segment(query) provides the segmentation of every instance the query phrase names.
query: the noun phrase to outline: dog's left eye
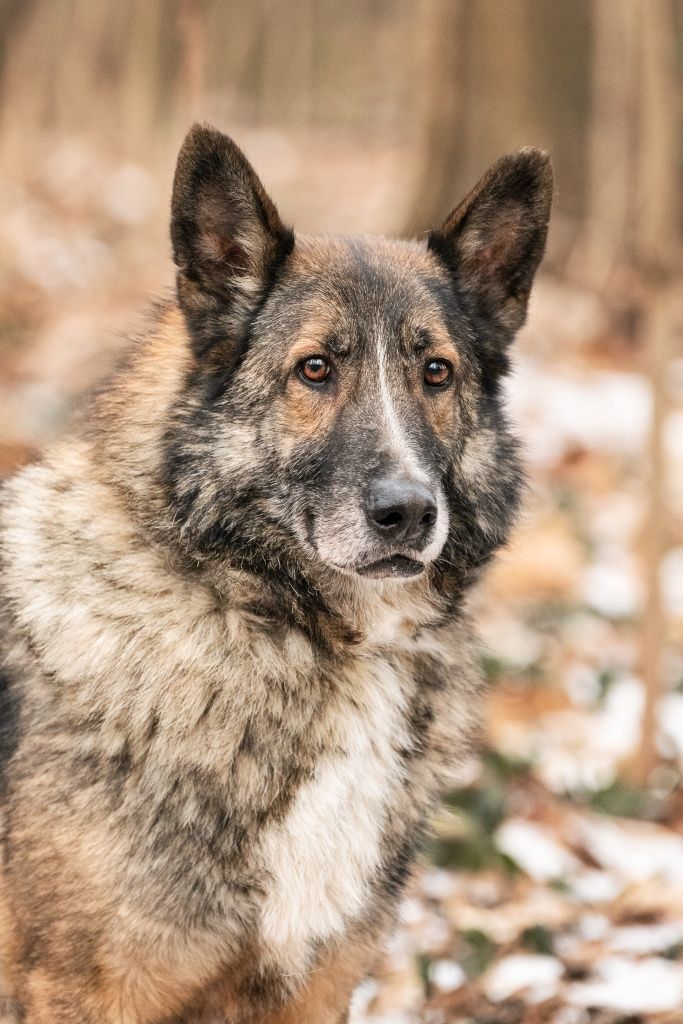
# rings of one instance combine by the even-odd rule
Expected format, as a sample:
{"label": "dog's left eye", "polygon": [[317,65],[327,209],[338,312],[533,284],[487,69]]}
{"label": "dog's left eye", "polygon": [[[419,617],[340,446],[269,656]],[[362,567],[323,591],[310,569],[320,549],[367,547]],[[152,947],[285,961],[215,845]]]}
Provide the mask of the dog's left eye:
{"label": "dog's left eye", "polygon": [[427,386],[431,388],[440,388],[444,387],[450,382],[452,370],[451,364],[443,360],[430,360],[425,364],[424,373],[424,381]]}
{"label": "dog's left eye", "polygon": [[323,356],[313,356],[302,361],[299,365],[299,373],[306,382],[314,384],[321,384],[325,382],[329,376],[331,369],[329,362]]}

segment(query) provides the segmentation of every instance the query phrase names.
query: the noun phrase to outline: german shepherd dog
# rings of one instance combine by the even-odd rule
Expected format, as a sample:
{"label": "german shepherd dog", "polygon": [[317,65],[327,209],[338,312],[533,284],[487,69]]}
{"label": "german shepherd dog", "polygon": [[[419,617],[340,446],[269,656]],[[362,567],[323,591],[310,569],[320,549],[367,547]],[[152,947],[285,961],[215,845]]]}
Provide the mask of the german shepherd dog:
{"label": "german shepherd dog", "polygon": [[481,684],[465,596],[509,531],[521,492],[517,446],[506,424],[499,393],[512,337],[524,320],[530,288],[544,249],[552,190],[548,156],[530,148],[501,159],[440,227],[421,242],[296,236],[283,223],[247,160],[232,140],[207,126],[195,126],[180,151],[173,192],[171,232],[178,286],[71,435],[5,485],[0,512],[2,640],[2,990],[5,1017],[34,1024],[334,1024],[347,1020],[351,995],[382,947],[429,814],[440,791],[452,782],[474,729]]}

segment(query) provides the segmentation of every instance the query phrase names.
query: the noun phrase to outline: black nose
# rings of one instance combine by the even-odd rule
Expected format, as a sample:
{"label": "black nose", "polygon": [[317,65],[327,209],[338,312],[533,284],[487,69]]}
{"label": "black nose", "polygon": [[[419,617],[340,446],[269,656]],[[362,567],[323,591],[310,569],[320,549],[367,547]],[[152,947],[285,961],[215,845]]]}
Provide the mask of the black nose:
{"label": "black nose", "polygon": [[376,481],[370,489],[367,508],[368,518],[378,533],[388,541],[403,543],[412,547],[420,547],[424,545],[437,519],[437,507],[432,493],[424,483],[398,478],[387,478]]}

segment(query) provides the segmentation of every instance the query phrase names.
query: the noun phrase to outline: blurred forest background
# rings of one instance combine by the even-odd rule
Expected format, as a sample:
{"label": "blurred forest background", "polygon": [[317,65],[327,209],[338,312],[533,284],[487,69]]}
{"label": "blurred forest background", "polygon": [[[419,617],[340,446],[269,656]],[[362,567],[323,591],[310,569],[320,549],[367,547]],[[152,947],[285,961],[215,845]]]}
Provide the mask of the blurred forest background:
{"label": "blurred forest background", "polygon": [[63,428],[73,409],[115,360],[150,296],[173,285],[166,217],[175,155],[189,122],[204,118],[236,137],[288,219],[304,232],[421,234],[442,219],[498,155],[524,144],[543,145],[552,153],[558,186],[548,250],[509,387],[509,405],[526,445],[530,485],[525,519],[478,599],[491,687],[481,755],[435,821],[435,839],[401,911],[401,927],[378,978],[358,992],[355,1021],[377,1024],[628,1024],[683,1021],[683,290],[681,278],[681,83],[683,0],[251,0],[0,0],[0,475],[22,465]]}

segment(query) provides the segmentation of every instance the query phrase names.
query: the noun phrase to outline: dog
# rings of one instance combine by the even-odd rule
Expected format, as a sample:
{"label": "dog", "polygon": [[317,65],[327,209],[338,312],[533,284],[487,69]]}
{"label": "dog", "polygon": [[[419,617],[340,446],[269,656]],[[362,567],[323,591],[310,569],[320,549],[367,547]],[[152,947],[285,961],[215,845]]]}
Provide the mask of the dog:
{"label": "dog", "polygon": [[3,486],[0,509],[2,886],[0,924],[5,1018],[35,1024],[338,1024],[347,1020],[351,995],[381,952],[434,802],[454,780],[473,739],[482,684],[466,596],[511,529],[522,488],[518,445],[506,422],[500,394],[511,342],[525,318],[530,288],[544,250],[552,193],[550,159],[540,150],[525,149],[500,159],[442,225],[422,241],[298,237],[285,225],[245,156],[227,136],[197,124],[181,146],[173,188],[171,234],[178,283],[71,433]]}

